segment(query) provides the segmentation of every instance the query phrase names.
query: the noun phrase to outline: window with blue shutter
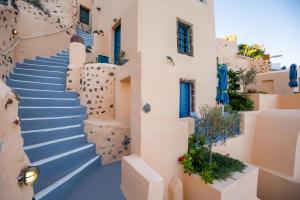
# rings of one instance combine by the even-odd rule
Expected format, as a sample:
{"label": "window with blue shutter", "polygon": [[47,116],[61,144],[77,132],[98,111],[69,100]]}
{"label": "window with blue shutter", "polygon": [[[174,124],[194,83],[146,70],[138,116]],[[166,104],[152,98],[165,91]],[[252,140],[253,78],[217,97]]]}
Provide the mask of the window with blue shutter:
{"label": "window with blue shutter", "polygon": [[177,36],[178,42],[177,40],[178,46],[178,51],[179,53],[188,55],[193,56],[192,35],[192,26],[186,23],[184,23],[180,21],[178,21],[177,24]]}
{"label": "window with blue shutter", "polygon": [[80,6],[80,22],[85,24],[89,25],[89,16],[90,10],[82,6]]}

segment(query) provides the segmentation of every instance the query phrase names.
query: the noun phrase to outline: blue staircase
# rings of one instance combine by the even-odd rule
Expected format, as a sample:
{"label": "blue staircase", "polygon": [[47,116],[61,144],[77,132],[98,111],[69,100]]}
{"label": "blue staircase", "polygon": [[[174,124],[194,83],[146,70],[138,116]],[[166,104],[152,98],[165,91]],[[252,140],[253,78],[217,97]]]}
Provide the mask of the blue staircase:
{"label": "blue staircase", "polygon": [[[66,199],[69,194],[71,194],[81,180],[90,173],[101,166],[101,159],[95,152],[95,145],[88,143],[84,132],[83,121],[86,117],[86,108],[80,105],[77,92],[65,92],[67,67],[69,60],[69,55],[68,51],[62,51],[54,56],[48,57],[37,57],[33,60],[26,60],[22,63],[18,63],[6,82],[20,97],[19,114],[21,121],[21,133],[24,140],[24,149],[30,160],[32,166],[39,166],[41,172],[38,180],[34,186],[35,199],[48,200],[61,200]],[[92,41],[88,38],[84,38],[89,45]]]}
{"label": "blue staircase", "polygon": [[76,31],[79,36],[81,36],[84,41],[85,46],[88,47],[88,46],[91,47],[93,46],[93,35],[86,32],[79,28],[77,28]]}

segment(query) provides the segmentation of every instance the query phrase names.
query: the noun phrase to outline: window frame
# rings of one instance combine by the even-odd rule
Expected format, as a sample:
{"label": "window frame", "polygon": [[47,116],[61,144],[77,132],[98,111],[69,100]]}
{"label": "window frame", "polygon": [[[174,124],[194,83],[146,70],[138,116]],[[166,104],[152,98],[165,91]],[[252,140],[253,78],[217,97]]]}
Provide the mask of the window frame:
{"label": "window frame", "polygon": [[[80,23],[82,23],[86,25],[90,25],[90,11],[92,11],[88,8],[82,5],[80,5],[80,9],[79,14],[80,15],[79,18]],[[82,20],[81,15],[82,17],[81,13],[81,10],[83,10],[87,12],[88,14],[88,21],[87,22],[84,20]]]}
{"label": "window frame", "polygon": [[[194,56],[193,41],[193,25],[181,19],[177,18],[177,52],[181,54],[190,56]],[[185,33],[180,33],[183,31]],[[184,35],[181,35],[182,34]]]}
{"label": "window frame", "polygon": [[[195,112],[196,110],[195,111],[196,102],[195,104],[196,100],[196,81],[192,79],[190,79],[180,78],[179,81],[179,86],[182,83],[188,83],[190,86],[190,114]],[[180,104],[179,106],[179,114],[180,112]],[[181,103],[180,101],[179,104]],[[181,117],[184,118],[186,117]]]}

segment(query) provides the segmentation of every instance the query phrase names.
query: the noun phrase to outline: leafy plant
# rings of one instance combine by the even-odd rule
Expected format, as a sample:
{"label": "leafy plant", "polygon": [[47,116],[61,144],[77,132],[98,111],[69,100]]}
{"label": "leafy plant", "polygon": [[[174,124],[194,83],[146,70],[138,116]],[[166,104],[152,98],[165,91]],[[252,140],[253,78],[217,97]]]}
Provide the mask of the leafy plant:
{"label": "leafy plant", "polygon": [[228,82],[229,86],[228,89],[229,93],[231,91],[239,91],[241,89],[240,84],[240,80],[239,73],[231,69],[228,72],[229,81]]}
{"label": "leafy plant", "polygon": [[228,92],[229,97],[230,101],[229,106],[228,104],[225,108],[226,111],[252,111],[254,108],[254,102],[250,99],[249,95],[231,91],[232,92]]}
{"label": "leafy plant", "polygon": [[265,48],[263,46],[256,44],[255,44],[251,46],[250,46],[246,44],[240,44],[238,47],[238,54],[241,55],[256,59],[261,58],[264,56],[265,52]]}
{"label": "leafy plant", "polygon": [[[198,140],[203,141],[203,136],[198,136],[194,134],[189,139],[189,148],[187,153],[183,156],[177,160],[184,166],[184,172],[190,174],[196,174],[200,176],[206,182],[212,184],[214,180],[225,180],[232,177],[233,173],[238,172],[242,172],[247,166],[238,160],[216,153],[212,153],[206,145]],[[210,164],[210,157],[212,157],[213,162]]]}
{"label": "leafy plant", "polygon": [[216,107],[210,107],[206,105],[200,108],[200,114],[201,120],[199,121],[199,125],[202,131],[203,132],[199,135],[204,135],[207,141],[206,140],[210,153],[209,162],[211,166],[212,164],[212,146],[221,140],[225,142],[226,138],[230,137],[235,136],[236,133],[232,130],[239,121],[239,115],[235,113],[228,115],[223,115],[222,111],[220,108]]}
{"label": "leafy plant", "polygon": [[251,69],[247,71],[248,70],[243,69],[239,69],[237,72],[239,78],[241,83],[242,83],[243,88],[243,92],[246,93],[247,91],[247,86],[255,82],[256,72],[252,67]]}
{"label": "leafy plant", "polygon": [[[229,106],[228,104],[225,108],[226,111],[252,111],[254,108],[254,103],[249,97],[249,95],[245,94],[241,94],[239,91],[241,87],[240,86],[240,82],[244,83],[242,85],[246,84],[246,86],[243,86],[245,91],[246,89],[249,93],[249,90],[247,90],[247,85],[254,82],[254,71],[249,72],[245,72],[245,70],[241,70],[241,69],[237,71],[231,70],[230,69],[228,73],[229,77],[229,82],[228,93],[230,101]],[[251,92],[257,93],[256,92],[256,91],[250,91]]]}

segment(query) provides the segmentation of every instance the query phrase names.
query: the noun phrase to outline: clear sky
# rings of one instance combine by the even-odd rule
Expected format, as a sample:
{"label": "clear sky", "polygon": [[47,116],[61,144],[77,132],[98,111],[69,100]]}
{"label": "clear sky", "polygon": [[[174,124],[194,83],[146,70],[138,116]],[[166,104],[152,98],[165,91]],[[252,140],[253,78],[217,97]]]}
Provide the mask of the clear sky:
{"label": "clear sky", "polygon": [[238,38],[238,43],[243,43],[252,44],[256,43],[264,45],[266,49],[266,53],[270,53],[272,55],[276,55],[281,54],[283,57],[271,60],[275,63],[279,62],[283,65],[290,66],[293,62],[300,66],[300,0],[215,0],[216,35],[221,38],[231,34],[236,34]]}

